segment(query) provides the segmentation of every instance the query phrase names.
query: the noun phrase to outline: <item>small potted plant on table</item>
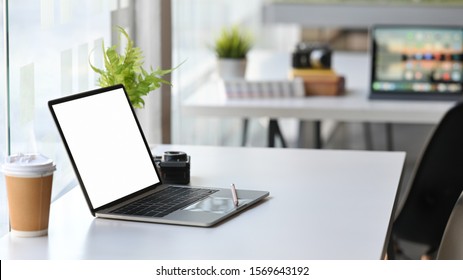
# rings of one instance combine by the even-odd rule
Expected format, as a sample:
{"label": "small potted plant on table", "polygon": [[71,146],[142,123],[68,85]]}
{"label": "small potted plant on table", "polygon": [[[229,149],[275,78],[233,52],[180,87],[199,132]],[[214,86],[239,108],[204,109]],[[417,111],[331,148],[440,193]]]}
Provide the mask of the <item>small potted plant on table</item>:
{"label": "small potted plant on table", "polygon": [[218,59],[218,71],[221,78],[225,79],[244,78],[247,64],[246,56],[252,45],[252,40],[250,35],[239,29],[238,26],[233,26],[228,28],[223,28],[220,34],[215,40],[213,48]]}

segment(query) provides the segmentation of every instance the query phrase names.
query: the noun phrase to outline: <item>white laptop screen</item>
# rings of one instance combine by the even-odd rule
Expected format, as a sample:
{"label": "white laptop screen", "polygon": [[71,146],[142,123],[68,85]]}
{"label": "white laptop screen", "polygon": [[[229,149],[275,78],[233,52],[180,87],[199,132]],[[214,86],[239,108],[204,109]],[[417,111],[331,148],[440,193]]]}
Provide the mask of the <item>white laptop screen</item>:
{"label": "white laptop screen", "polygon": [[93,207],[97,208],[132,193],[160,182],[146,146],[125,94],[122,88],[117,88],[110,91],[87,96],[52,105],[55,115],[86,190]]}

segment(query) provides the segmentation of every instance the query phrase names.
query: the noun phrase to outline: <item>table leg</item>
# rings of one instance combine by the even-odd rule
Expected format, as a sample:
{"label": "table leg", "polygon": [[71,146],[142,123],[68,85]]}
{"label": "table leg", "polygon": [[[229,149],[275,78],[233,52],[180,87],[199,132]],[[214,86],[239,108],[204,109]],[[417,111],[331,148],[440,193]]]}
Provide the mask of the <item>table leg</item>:
{"label": "table leg", "polygon": [[385,124],[386,132],[386,141],[387,149],[388,151],[392,151],[394,150],[393,135],[393,130],[392,123],[387,123]]}
{"label": "table leg", "polygon": [[321,133],[321,121],[317,120],[315,121],[314,122],[314,138],[315,148],[318,149],[322,149],[323,147],[323,143]]}
{"label": "table leg", "polygon": [[321,135],[321,121],[311,121],[299,120],[299,125],[298,148],[315,148],[319,149],[323,147],[323,141]]}
{"label": "table leg", "polygon": [[268,141],[268,147],[275,147],[275,138],[278,137],[279,137],[282,144],[282,147],[286,148],[287,146],[286,142],[279,127],[278,120],[276,119],[271,119],[269,120]]}
{"label": "table leg", "polygon": [[248,133],[249,120],[250,119],[246,118],[242,120],[242,140],[241,144],[242,146],[246,146],[247,137]]}
{"label": "table leg", "polygon": [[271,119],[269,120],[268,133],[268,147],[275,147],[275,137],[276,133],[275,124],[273,119]]}
{"label": "table leg", "polygon": [[365,146],[366,150],[373,150],[373,145],[371,129],[371,123],[367,122],[364,122],[363,124],[364,138],[365,142]]}

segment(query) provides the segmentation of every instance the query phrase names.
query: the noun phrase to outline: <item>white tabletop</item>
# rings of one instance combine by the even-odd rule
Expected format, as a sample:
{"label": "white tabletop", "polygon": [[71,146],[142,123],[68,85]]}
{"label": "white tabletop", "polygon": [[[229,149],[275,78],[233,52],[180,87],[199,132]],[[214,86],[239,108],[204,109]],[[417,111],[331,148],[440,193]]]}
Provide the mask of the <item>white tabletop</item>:
{"label": "white tabletop", "polygon": [[74,189],[52,204],[48,236],[35,238],[18,238],[8,234],[0,239],[0,259],[7,259],[234,259],[381,259],[383,253],[405,156],[404,152],[379,152],[217,147],[184,146],[159,146],[155,148],[156,155],[166,150],[182,150],[192,156],[191,184],[221,187],[227,187],[233,182],[238,188],[268,190],[271,196],[260,204],[211,228],[203,228],[111,220],[91,217],[79,187]]}
{"label": "white tabletop", "polygon": [[[447,110],[456,103],[451,101],[415,101],[393,100],[369,100],[368,95],[369,67],[370,63],[368,55],[364,53],[355,53],[335,52],[333,56],[333,68],[337,73],[346,77],[347,93],[343,96],[334,97],[330,96],[314,96],[302,98],[244,99],[227,99],[224,92],[213,81],[200,89],[183,103],[182,112],[188,115],[215,117],[258,117],[281,118],[297,118],[303,120],[329,120],[359,122],[415,123],[422,124],[434,124],[438,123]],[[286,52],[256,51],[250,55],[247,79],[287,79],[290,67],[290,54]]]}

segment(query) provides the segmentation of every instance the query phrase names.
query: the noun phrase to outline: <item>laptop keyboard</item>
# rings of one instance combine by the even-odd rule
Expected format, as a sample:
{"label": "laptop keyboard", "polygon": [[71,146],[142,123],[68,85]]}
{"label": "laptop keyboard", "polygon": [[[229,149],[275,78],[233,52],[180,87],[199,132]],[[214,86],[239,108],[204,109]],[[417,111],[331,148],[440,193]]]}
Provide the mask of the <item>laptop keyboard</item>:
{"label": "laptop keyboard", "polygon": [[213,189],[189,188],[169,186],[165,189],[154,193],[115,210],[111,213],[119,214],[143,216],[156,217],[163,217],[175,211],[186,207],[218,191]]}

